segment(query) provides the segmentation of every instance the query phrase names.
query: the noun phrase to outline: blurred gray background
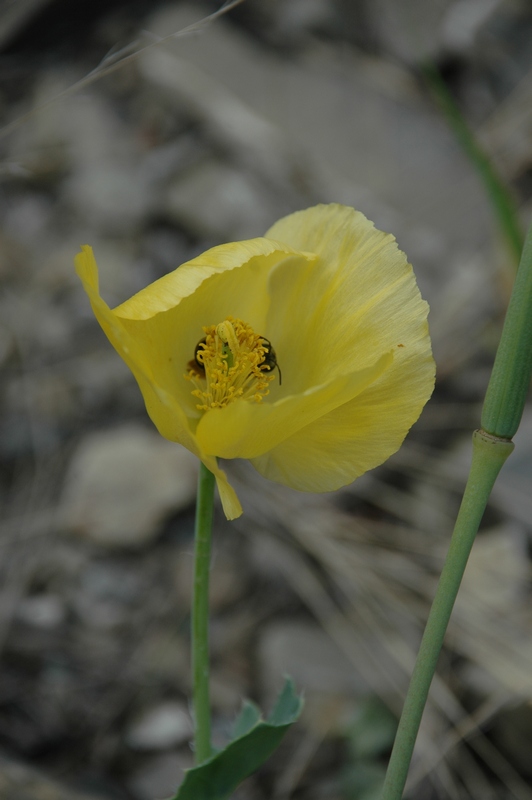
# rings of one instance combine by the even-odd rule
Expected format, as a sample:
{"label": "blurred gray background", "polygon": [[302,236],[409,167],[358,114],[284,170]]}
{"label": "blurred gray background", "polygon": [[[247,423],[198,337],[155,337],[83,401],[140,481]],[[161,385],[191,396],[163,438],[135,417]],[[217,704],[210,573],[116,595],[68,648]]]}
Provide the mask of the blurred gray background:
{"label": "blurred gray background", "polygon": [[[0,400],[0,800],[151,800],[170,796],[191,764],[188,644],[196,464],[189,454],[155,434],[136,384],[97,326],[72,266],[80,244],[92,244],[100,265],[103,297],[113,306],[211,245],[261,235],[276,219],[294,210],[330,200],[355,206],[396,238],[413,264],[428,303],[439,378],[435,395],[403,447],[388,463],[335,495],[305,496],[265,482],[246,462],[228,465],[246,513],[230,524],[217,512],[212,580],[212,687],[215,740],[223,745],[244,696],[268,708],[287,671],[306,692],[306,713],[272,760],[234,795],[241,800],[376,800],[395,725],[467,473],[470,447],[515,270],[478,174],[458,143],[420,70],[427,61],[436,66],[459,107],[515,199],[523,226],[529,221],[532,193],[532,8],[522,0],[247,0],[209,23],[220,4],[207,2],[0,0]],[[514,454],[501,475],[468,569],[416,751],[408,796],[417,800],[532,800],[532,654],[530,590],[532,414],[527,410]]]}

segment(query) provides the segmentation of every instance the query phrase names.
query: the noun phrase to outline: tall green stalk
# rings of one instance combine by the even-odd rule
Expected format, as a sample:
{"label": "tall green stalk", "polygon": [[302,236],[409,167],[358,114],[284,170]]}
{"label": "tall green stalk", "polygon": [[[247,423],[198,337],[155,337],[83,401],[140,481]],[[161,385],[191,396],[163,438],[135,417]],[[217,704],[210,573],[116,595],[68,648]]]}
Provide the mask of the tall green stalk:
{"label": "tall green stalk", "polygon": [[473,543],[491,491],[501,467],[514,448],[511,439],[519,426],[532,374],[532,225],[526,239],[482,413],[483,430],[474,432],[472,465],[447,556],[422,640],[401,717],[383,789],[382,800],[401,800],[417,735],[432,679],[434,675],[448,624]]}
{"label": "tall green stalk", "polygon": [[200,764],[212,756],[211,739],[209,680],[209,573],[210,569],[214,487],[215,481],[214,475],[202,464],[200,464],[196,510],[194,580],[192,607],[192,661],[193,683],[193,703],[195,723],[195,756],[196,764]]}
{"label": "tall green stalk", "polygon": [[473,454],[472,465],[447,556],[422,640],[403,709],[387,773],[382,796],[383,800],[401,800],[421,719],[449,620],[473,543],[491,491],[501,467],[514,448],[513,444],[477,431],[473,437]]}

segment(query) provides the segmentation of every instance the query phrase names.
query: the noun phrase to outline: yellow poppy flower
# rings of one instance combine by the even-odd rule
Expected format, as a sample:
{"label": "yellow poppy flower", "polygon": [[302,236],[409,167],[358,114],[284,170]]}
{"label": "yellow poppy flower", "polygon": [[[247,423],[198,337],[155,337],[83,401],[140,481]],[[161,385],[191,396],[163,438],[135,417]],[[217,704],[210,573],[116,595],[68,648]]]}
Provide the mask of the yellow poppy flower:
{"label": "yellow poppy flower", "polygon": [[75,265],[101,327],[136,377],[150,416],[161,435],[190,449],[215,475],[225,514],[231,520],[243,513],[237,497],[216,458],[247,458],[263,476],[302,491],[320,492],[338,489],[387,459],[398,448],[433,391],[434,369],[427,323],[428,306],[421,298],[411,267],[391,236],[378,231],[359,211],[336,204],[316,206],[281,219],[261,238],[221,245],[211,249],[158,280],[112,311],[99,295],[97,266],[90,246],[83,246]]}

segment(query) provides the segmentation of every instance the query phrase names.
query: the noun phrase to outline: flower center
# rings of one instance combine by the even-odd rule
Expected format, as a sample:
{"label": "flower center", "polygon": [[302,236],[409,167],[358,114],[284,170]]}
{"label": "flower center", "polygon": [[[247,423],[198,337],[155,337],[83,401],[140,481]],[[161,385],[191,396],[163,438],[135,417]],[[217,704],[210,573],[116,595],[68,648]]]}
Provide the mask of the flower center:
{"label": "flower center", "polygon": [[273,371],[277,365],[275,354],[270,342],[262,336],[254,332],[250,325],[238,319],[229,317],[220,323],[202,328],[206,336],[198,343],[195,349],[194,359],[188,363],[188,371],[185,376],[194,386],[192,393],[199,401],[196,407],[200,410],[205,411],[215,408],[221,408],[238,399],[250,400],[259,403],[269,392],[269,384],[275,377]]}

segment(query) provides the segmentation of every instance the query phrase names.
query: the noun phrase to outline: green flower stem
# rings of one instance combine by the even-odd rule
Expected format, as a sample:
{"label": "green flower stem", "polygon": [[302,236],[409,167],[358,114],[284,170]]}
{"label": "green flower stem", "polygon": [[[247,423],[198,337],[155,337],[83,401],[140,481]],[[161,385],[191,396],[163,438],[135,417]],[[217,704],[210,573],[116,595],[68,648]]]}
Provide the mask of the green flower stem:
{"label": "green flower stem", "polygon": [[192,604],[192,661],[193,683],[193,702],[195,722],[195,754],[196,764],[200,764],[212,756],[209,687],[209,580],[214,489],[215,477],[204,465],[200,464],[196,510],[195,533],[195,553],[193,599]]}
{"label": "green flower stem", "polygon": [[473,436],[473,457],[469,477],[451,541],[449,550],[423,636],[400,721],[383,789],[382,800],[401,800],[421,719],[449,620],[475,537],[491,491],[501,467],[514,448],[513,443],[490,436],[481,431],[476,431]]}
{"label": "green flower stem", "polygon": [[517,430],[522,416],[532,372],[532,224],[527,235],[519,266],[482,412],[483,430],[474,432],[472,465],[447,556],[421,643],[398,729],[383,789],[382,800],[401,800],[422,715],[443,642],[444,636],[472,546],[492,488],[503,464],[514,448],[511,438]]}

